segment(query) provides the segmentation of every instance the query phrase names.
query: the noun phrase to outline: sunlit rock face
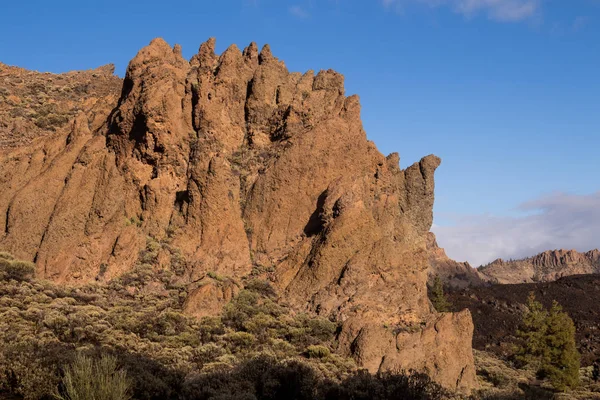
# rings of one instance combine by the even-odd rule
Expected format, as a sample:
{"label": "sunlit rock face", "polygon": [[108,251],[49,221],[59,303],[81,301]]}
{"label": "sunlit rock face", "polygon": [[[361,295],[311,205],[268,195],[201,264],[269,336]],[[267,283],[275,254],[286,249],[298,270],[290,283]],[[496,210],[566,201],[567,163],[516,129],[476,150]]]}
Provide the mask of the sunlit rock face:
{"label": "sunlit rock face", "polygon": [[554,281],[565,276],[584,274],[595,274],[600,273],[600,251],[596,249],[585,253],[581,253],[574,250],[556,250],[546,251],[535,256],[519,260],[511,260],[507,261],[499,259],[483,267],[479,268],[480,273],[492,283],[508,284],[542,282],[547,282]]}
{"label": "sunlit rock face", "polygon": [[39,275],[59,282],[84,283],[96,279],[107,280],[131,269],[149,239],[162,244],[154,263],[165,269],[184,259],[181,281],[191,286],[184,309],[196,316],[216,314],[242,287],[242,278],[251,275],[269,280],[283,300],[297,309],[329,317],[341,323],[338,340],[340,353],[351,354],[368,370],[411,369],[425,371],[446,387],[467,391],[476,386],[471,344],[473,327],[469,312],[440,315],[433,311],[427,298],[426,284],[429,262],[427,246],[434,198],[434,173],[441,160],[431,155],[402,171],[397,153],[384,157],[366,137],[361,121],[358,96],[345,96],[343,76],[333,71],[290,73],[266,45],[260,52],[254,43],[242,51],[232,45],[221,55],[214,54],[215,40],[209,40],[189,62],[182,57],[180,48],[156,38],[131,61],[120,92],[98,97],[92,107],[82,110],[70,123],[25,147],[13,147],[0,154],[0,227],[0,248],[36,262]]}

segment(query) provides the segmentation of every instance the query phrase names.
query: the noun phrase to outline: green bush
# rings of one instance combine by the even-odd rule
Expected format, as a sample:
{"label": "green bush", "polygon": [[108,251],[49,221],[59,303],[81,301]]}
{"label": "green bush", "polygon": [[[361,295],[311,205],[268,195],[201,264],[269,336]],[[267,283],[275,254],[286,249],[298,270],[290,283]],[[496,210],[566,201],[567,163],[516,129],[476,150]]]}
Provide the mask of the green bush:
{"label": "green bush", "polygon": [[436,311],[441,312],[446,312],[450,311],[451,306],[444,292],[443,282],[441,280],[439,276],[436,276],[432,285],[429,291],[429,296],[432,303]]}
{"label": "green bush", "polygon": [[35,274],[35,266],[33,263],[2,257],[0,260],[0,278],[4,280],[28,281],[32,279]]}
{"label": "green bush", "polygon": [[313,317],[308,319],[307,320],[307,325],[310,331],[310,335],[315,338],[319,341],[325,342],[333,339],[337,326],[336,324],[326,319],[317,317]]}
{"label": "green bush", "polygon": [[330,355],[330,351],[327,347],[319,345],[312,345],[308,347],[307,346],[306,353],[309,358],[322,358],[326,357]]}
{"label": "green bush", "polygon": [[58,382],[58,377],[55,370],[51,364],[53,362],[45,362],[49,355],[41,351],[30,343],[24,344],[17,344],[1,343],[0,348],[0,393],[9,393],[21,397],[25,400],[37,400],[43,398],[53,392]]}
{"label": "green bush", "polygon": [[548,378],[556,390],[564,391],[568,388],[576,388],[579,384],[580,355],[576,347],[575,334],[575,326],[568,314],[563,311],[559,304],[555,300],[549,311],[544,308],[541,303],[537,302],[532,292],[528,299],[528,311],[524,314],[522,323],[516,335],[524,342],[517,350],[516,359],[522,363],[531,365],[535,367],[540,378]]}
{"label": "green bush", "polygon": [[268,356],[262,355],[247,361],[228,371],[217,371],[207,374],[197,375],[185,382],[182,399],[187,400],[232,399],[248,399],[275,400],[279,399],[302,400],[433,400],[449,398],[444,390],[423,374],[384,373],[373,375],[365,371],[359,371],[339,381],[328,380],[316,369],[305,362],[294,360],[282,362]]}
{"label": "green bush", "polygon": [[579,386],[580,380],[579,374],[580,364],[580,355],[576,347],[575,334],[575,327],[571,318],[563,311],[559,304],[555,301],[549,311],[547,322],[546,342],[548,347],[547,353],[543,359],[541,368],[544,374],[547,375],[555,389],[563,391],[569,388],[573,389]]}
{"label": "green bush", "polygon": [[61,400],[129,400],[130,382],[127,377],[125,371],[117,368],[116,360],[113,356],[104,355],[97,360],[79,353],[73,363],[65,368],[60,392],[56,397]]}

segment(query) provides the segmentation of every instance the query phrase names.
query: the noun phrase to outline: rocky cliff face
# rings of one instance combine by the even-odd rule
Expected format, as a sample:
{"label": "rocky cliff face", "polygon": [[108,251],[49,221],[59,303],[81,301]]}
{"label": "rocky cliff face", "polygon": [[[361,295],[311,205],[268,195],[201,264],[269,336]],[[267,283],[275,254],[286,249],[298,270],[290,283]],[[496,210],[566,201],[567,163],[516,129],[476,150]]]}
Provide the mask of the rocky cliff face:
{"label": "rocky cliff face", "polygon": [[510,261],[506,261],[499,259],[479,269],[479,272],[492,282],[503,284],[542,282],[554,281],[565,276],[584,274],[595,274],[600,273],[600,251],[594,250],[584,253],[580,253],[574,250],[554,250],[541,253],[533,257],[520,260]]}
{"label": "rocky cliff face", "polygon": [[191,287],[186,310],[198,316],[214,313],[238,291],[244,277],[255,276],[270,280],[282,298],[297,309],[307,310],[342,322],[338,351],[351,355],[371,371],[393,368],[426,370],[445,386],[466,391],[476,385],[471,345],[473,327],[469,311],[441,315],[433,312],[426,295],[428,260],[427,241],[432,219],[434,172],[441,160],[432,155],[401,171],[397,153],[384,157],[367,138],[361,124],[358,96],[345,97],[343,76],[333,71],[291,73],[265,46],[260,52],[254,43],[242,51],[232,46],[219,56],[214,53],[214,40],[207,41],[189,62],[161,39],[155,39],[130,62],[118,101],[111,90],[100,94],[69,123],[25,146],[15,146],[0,152],[0,248],[37,264],[39,276],[74,283],[109,279],[133,268],[149,242],[162,244],[154,262],[161,268],[177,268],[181,280]]}

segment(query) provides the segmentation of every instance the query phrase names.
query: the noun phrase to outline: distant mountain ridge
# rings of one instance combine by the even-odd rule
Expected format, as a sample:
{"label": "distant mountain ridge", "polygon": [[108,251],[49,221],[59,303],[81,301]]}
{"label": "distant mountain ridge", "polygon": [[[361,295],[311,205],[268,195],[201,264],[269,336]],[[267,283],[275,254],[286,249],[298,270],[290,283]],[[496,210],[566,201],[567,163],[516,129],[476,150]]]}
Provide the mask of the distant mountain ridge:
{"label": "distant mountain ridge", "polygon": [[430,262],[429,277],[430,282],[436,275],[440,277],[445,284],[455,288],[475,287],[493,284],[511,284],[545,282],[555,281],[563,277],[574,275],[600,274],[600,250],[596,249],[584,253],[573,250],[566,250],[562,249],[545,251],[531,257],[515,260],[508,260],[498,259],[482,267],[474,268],[467,262],[460,262],[453,260],[447,256],[443,248],[439,247],[434,234],[430,232],[427,238],[427,248]]}
{"label": "distant mountain ridge", "polygon": [[549,282],[557,280],[562,277],[573,275],[590,274],[600,273],[600,251],[597,249],[582,253],[575,250],[568,250],[561,249],[545,251],[532,257],[517,260],[504,261],[500,258],[487,265],[479,268],[479,273],[493,283],[507,284],[522,283]]}

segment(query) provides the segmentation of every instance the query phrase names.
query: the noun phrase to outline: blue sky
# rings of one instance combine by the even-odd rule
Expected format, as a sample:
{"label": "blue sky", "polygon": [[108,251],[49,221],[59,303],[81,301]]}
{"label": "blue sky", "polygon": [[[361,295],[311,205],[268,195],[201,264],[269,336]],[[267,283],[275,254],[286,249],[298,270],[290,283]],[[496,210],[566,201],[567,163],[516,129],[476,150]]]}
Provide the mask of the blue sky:
{"label": "blue sky", "polygon": [[[345,75],[347,94],[360,94],[366,133],[383,153],[399,151],[403,168],[427,154],[435,153],[444,159],[436,178],[435,232],[450,256],[478,265],[498,257],[520,257],[547,248],[567,247],[587,250],[600,244],[600,0],[282,0],[150,1],[56,1],[3,2],[0,29],[0,62],[43,71],[59,72],[91,68],[112,62],[122,76],[129,60],[154,37],[164,37],[170,44],[181,43],[185,57],[191,57],[205,39],[214,35],[220,52],[233,42],[242,48],[250,42],[269,43],[273,51],[293,71],[334,68]],[[565,221],[581,221],[566,230]],[[532,229],[533,220],[545,221]]]}

